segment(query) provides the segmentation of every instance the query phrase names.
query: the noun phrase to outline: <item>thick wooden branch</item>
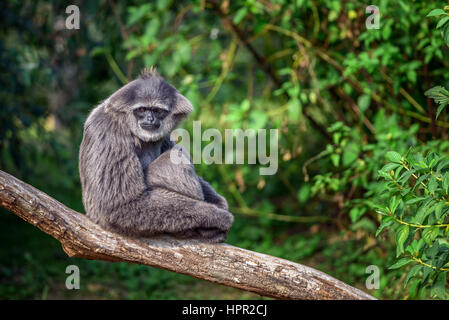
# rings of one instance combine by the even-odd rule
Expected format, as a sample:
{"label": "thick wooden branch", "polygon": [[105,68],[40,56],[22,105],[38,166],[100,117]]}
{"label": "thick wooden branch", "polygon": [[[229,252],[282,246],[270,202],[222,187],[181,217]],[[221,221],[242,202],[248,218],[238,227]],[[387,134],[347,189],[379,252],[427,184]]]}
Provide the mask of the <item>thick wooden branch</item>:
{"label": "thick wooden branch", "polygon": [[254,252],[225,244],[208,244],[160,237],[152,239],[137,239],[124,237],[104,230],[84,215],[70,209],[44,193],[12,176],[0,170],[0,204],[6,208],[61,242],[64,251],[71,257],[111,261],[123,261],[156,267],[253,292],[265,296],[283,299],[374,299],[373,297],[326,274],[309,267],[271,256]]}

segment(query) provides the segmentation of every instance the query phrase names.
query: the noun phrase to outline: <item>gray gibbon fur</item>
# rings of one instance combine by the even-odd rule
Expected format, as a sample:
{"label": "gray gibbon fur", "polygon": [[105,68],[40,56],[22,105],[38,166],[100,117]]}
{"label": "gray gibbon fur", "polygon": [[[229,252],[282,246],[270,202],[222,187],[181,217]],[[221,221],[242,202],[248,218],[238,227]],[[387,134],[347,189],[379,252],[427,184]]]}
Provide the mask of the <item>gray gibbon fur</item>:
{"label": "gray gibbon fur", "polygon": [[233,216],[228,210],[228,203],[208,183],[196,174],[192,162],[176,164],[171,161],[170,152],[174,151],[190,160],[190,156],[170,140],[170,133],[193,109],[191,103],[172,86],[165,81],[154,69],[150,68],[143,71],[140,77],[119,89],[94,109],[85,122],[83,139],[80,148],[79,165],[84,207],[89,218],[108,230],[129,236],[140,237],[148,237],[161,234],[167,234],[180,238],[191,238],[213,242],[224,242],[233,221]]}

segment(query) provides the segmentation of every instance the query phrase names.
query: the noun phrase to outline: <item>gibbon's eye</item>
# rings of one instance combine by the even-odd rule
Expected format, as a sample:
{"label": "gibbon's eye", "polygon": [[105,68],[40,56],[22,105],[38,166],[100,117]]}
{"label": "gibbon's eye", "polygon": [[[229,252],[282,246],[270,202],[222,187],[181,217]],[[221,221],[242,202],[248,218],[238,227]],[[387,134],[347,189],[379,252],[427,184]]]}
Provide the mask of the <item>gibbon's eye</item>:
{"label": "gibbon's eye", "polygon": [[142,113],[146,111],[146,108],[144,107],[139,107],[138,110],[138,112]]}
{"label": "gibbon's eye", "polygon": [[159,114],[162,112],[162,109],[158,108],[154,108],[153,111],[154,113]]}

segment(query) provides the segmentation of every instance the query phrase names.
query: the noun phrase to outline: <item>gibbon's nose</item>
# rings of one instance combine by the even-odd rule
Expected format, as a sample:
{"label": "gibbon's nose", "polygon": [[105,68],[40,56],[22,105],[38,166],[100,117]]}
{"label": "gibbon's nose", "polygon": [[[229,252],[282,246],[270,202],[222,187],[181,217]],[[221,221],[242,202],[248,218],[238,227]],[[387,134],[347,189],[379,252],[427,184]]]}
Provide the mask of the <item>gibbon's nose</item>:
{"label": "gibbon's nose", "polygon": [[156,121],[156,119],[151,113],[147,115],[144,122],[150,124],[154,124]]}
{"label": "gibbon's nose", "polygon": [[152,117],[150,118],[148,117],[140,124],[143,129],[146,130],[151,130],[158,129],[160,126],[160,122],[156,121],[156,119]]}

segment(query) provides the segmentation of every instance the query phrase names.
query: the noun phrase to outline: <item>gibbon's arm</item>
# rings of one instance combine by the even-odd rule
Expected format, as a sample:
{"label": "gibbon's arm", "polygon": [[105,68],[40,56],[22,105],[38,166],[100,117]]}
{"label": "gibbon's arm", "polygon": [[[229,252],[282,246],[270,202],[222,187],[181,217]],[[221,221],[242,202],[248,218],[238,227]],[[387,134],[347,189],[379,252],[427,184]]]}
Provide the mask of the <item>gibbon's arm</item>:
{"label": "gibbon's arm", "polygon": [[175,193],[164,190],[149,190],[145,184],[144,175],[140,162],[134,151],[132,136],[116,125],[110,126],[95,136],[91,130],[95,129],[95,133],[103,126],[92,123],[85,130],[80,159],[80,168],[83,184],[83,200],[89,216],[100,225],[123,233],[141,236],[162,233],[178,233],[189,229],[202,228],[216,228],[227,231],[231,226],[233,218],[230,214],[210,204],[201,201],[197,201]]}
{"label": "gibbon's arm", "polygon": [[213,204],[224,210],[228,211],[229,207],[226,199],[222,196],[217,193],[209,183],[205,181],[202,177],[198,176],[203,192],[205,201],[209,203]]}
{"label": "gibbon's arm", "polygon": [[134,151],[132,137],[118,126],[108,115],[103,112],[98,112],[90,116],[85,126],[83,139],[80,150],[80,157],[79,162],[81,182],[83,189],[83,201],[88,215],[95,218],[104,215],[119,207],[120,205],[134,200],[137,195],[145,192],[146,188],[138,159]]}
{"label": "gibbon's arm", "polygon": [[[225,198],[217,193],[211,185],[201,177],[197,176],[201,185],[204,196],[204,200],[208,203],[213,204],[224,210],[228,211],[229,207],[227,202]],[[164,141],[161,150],[162,153],[173,148],[176,144],[167,137]]]}

